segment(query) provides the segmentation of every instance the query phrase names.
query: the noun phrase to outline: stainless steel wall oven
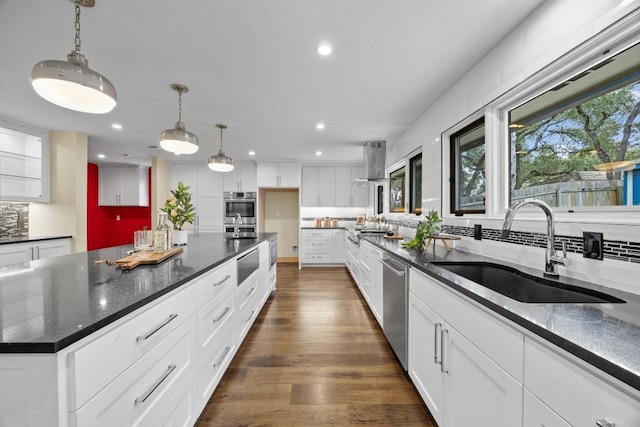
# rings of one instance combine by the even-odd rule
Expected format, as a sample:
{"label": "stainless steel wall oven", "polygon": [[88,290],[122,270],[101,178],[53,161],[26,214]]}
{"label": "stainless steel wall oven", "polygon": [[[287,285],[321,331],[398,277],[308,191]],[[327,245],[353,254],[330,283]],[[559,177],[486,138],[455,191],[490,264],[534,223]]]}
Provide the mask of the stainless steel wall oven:
{"label": "stainless steel wall oven", "polygon": [[225,227],[234,226],[237,214],[240,214],[242,225],[247,226],[251,225],[255,226],[256,222],[256,192],[224,192],[224,221]]}

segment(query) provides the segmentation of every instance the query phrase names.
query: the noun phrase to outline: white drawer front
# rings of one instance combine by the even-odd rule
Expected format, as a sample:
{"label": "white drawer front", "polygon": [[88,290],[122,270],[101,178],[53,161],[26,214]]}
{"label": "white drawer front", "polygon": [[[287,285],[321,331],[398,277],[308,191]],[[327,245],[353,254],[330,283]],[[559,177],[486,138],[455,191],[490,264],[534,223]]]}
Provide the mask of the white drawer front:
{"label": "white drawer front", "polygon": [[617,427],[635,427],[640,426],[640,397],[636,395],[635,398],[597,377],[558,354],[527,338],[525,342],[525,387],[572,426],[595,426],[597,420],[609,419]]}
{"label": "white drawer front", "polygon": [[311,264],[315,263],[322,264],[329,264],[333,262],[333,258],[332,253],[308,253],[304,252],[301,257],[301,263],[307,263]]}
{"label": "white drawer front", "polygon": [[259,313],[260,309],[259,300],[256,296],[248,299],[245,305],[239,312],[238,317],[236,321],[236,325],[238,337],[238,342],[242,341],[253,324]]}
{"label": "white drawer front", "polygon": [[218,335],[209,352],[199,363],[198,370],[199,392],[199,407],[204,407],[218,384],[220,379],[229,365],[235,353],[236,349],[235,335],[233,329],[229,329],[226,333]]}
{"label": "white drawer front", "polygon": [[333,251],[333,243],[332,239],[318,238],[308,239],[302,238],[302,248],[305,252],[328,251]]}
{"label": "white drawer front", "polygon": [[442,317],[453,327],[518,381],[523,383],[523,364],[524,338],[523,334],[506,325],[502,321],[474,306],[470,301],[466,301],[449,290],[445,289],[446,285],[440,283],[428,276],[411,268],[410,273],[409,286],[411,291],[426,304]]}
{"label": "white drawer front", "polygon": [[200,349],[208,348],[212,343],[213,338],[218,331],[222,330],[228,325],[233,323],[235,318],[234,288],[227,288],[222,294],[215,298],[197,312],[198,324],[198,344]]}
{"label": "white drawer front", "polygon": [[332,239],[333,237],[333,229],[325,229],[327,230],[319,229],[314,230],[310,229],[302,229],[301,232],[301,236],[303,239],[308,238],[323,238]]}
{"label": "white drawer front", "polygon": [[242,309],[245,305],[249,299],[251,299],[257,292],[258,294],[259,286],[258,280],[259,274],[253,274],[240,286],[236,288],[236,304],[238,309]]}
{"label": "white drawer front", "polygon": [[123,324],[69,355],[70,373],[70,410],[77,409],[142,356],[148,352],[195,312],[195,290],[194,286],[189,286],[129,320]]}
{"label": "white drawer front", "polygon": [[180,387],[184,384],[196,367],[196,316],[191,316],[187,321],[149,352],[76,412],[71,413],[71,427],[98,426],[110,427],[119,426],[155,427],[154,423],[159,412],[165,408]]}
{"label": "white drawer front", "polygon": [[523,427],[572,427],[562,419],[559,415],[554,412],[547,406],[525,389],[524,392],[524,406]]}
{"label": "white drawer front", "polygon": [[197,279],[197,283],[194,285],[197,287],[198,303],[199,308],[208,303],[210,299],[221,293],[225,289],[229,287],[234,287],[237,283],[237,274],[236,261],[232,260],[219,267]]}
{"label": "white drawer front", "polygon": [[200,414],[202,408],[197,405],[198,397],[196,382],[195,370],[158,415],[155,422],[152,423],[153,426],[164,427],[192,427],[196,422]]}

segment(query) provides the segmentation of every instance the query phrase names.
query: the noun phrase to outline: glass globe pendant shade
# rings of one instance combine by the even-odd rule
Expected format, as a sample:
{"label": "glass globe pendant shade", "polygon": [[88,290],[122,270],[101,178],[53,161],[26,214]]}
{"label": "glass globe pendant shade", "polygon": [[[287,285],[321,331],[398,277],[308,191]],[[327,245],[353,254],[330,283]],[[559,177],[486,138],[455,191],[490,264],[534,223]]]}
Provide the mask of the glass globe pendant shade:
{"label": "glass globe pendant shade", "polygon": [[177,154],[192,154],[198,151],[199,147],[199,142],[196,135],[186,130],[182,122],[177,122],[174,129],[167,129],[161,132],[160,139],[160,146],[165,150]]}
{"label": "glass globe pendant shade", "polygon": [[220,149],[217,155],[209,157],[208,162],[208,166],[211,170],[219,172],[229,172],[234,169],[234,165],[233,161],[230,157],[226,156],[222,149]]}
{"label": "glass globe pendant shade", "polygon": [[80,50],[80,5],[90,7],[94,6],[94,0],[75,0],[76,12],[76,30],[75,49],[68,55],[66,61],[54,60],[45,60],[37,63],[33,68],[31,74],[31,83],[36,93],[46,100],[54,104],[71,110],[88,113],[101,114],[110,112],[117,105],[117,96],[116,89],[110,81],[99,73],[89,68],[88,62]]}

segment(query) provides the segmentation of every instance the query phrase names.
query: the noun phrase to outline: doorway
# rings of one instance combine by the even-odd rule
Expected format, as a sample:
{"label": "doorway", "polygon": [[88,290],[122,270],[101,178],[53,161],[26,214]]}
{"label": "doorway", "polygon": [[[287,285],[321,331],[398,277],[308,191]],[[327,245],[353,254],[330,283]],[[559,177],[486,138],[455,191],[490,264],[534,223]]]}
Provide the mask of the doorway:
{"label": "doorway", "polygon": [[287,262],[298,263],[299,253],[298,249],[299,241],[299,231],[300,225],[299,208],[300,204],[299,195],[299,191],[297,188],[287,189],[280,189],[260,188],[258,197],[259,199],[258,229],[262,232],[273,232],[278,233],[278,263]]}

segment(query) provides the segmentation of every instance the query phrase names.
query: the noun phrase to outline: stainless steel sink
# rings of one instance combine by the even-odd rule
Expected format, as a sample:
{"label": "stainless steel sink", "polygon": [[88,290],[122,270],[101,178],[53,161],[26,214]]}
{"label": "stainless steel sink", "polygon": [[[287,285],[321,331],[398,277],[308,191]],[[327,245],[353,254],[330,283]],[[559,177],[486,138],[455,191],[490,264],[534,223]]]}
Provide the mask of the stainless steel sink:
{"label": "stainless steel sink", "polygon": [[590,289],[558,282],[540,277],[533,276],[522,272],[514,268],[498,264],[483,262],[454,262],[445,261],[431,263],[472,281],[503,295],[518,301],[528,303],[625,303],[625,301],[610,295]]}

